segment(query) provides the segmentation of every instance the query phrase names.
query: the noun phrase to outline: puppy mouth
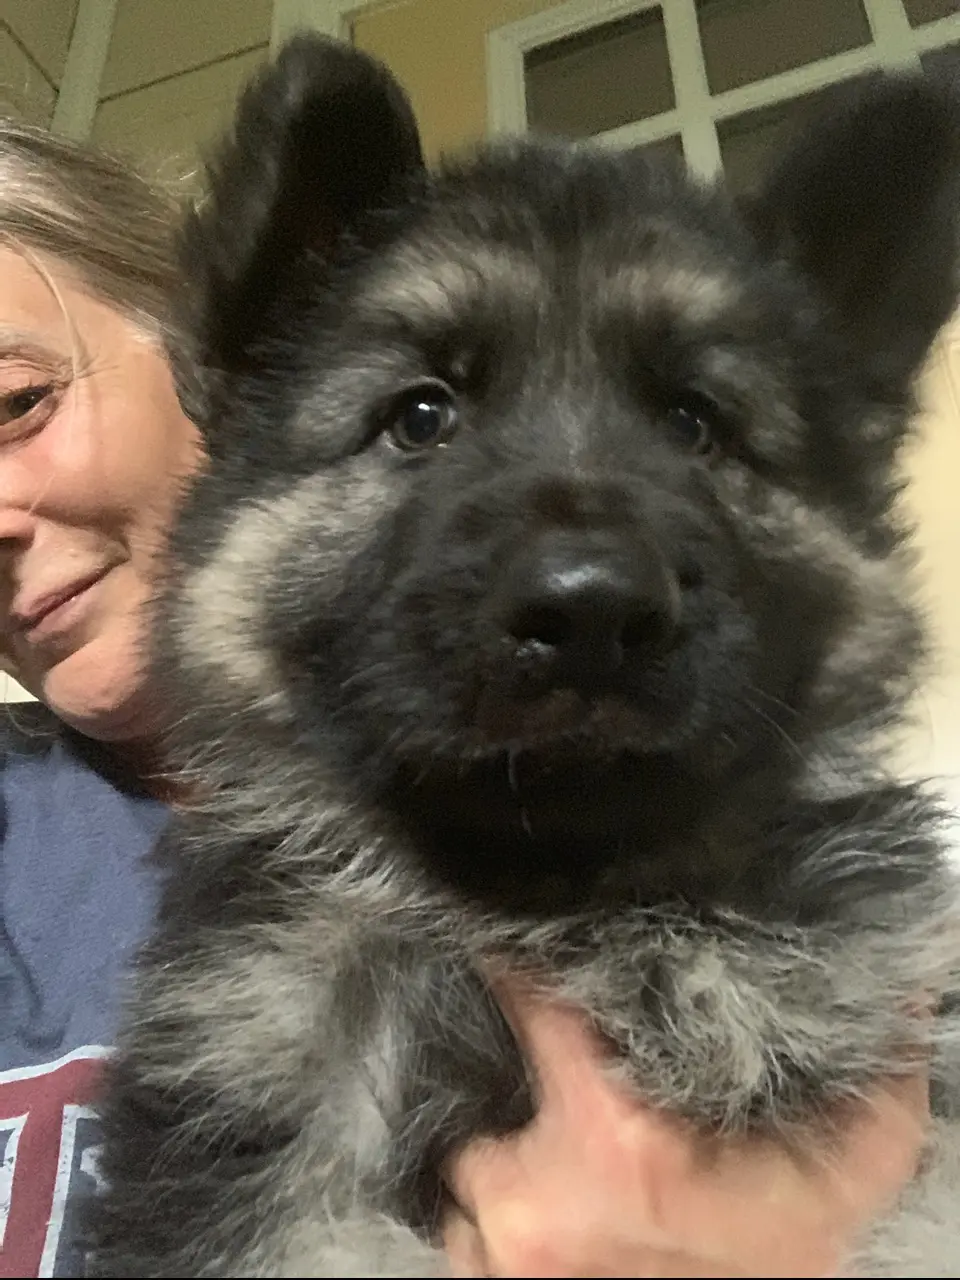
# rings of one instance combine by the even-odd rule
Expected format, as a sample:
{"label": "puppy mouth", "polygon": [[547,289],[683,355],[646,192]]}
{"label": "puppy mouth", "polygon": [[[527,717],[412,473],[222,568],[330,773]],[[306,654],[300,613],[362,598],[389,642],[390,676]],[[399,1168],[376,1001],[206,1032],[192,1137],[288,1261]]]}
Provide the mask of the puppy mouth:
{"label": "puppy mouth", "polygon": [[612,691],[586,691],[568,687],[554,688],[528,696],[515,696],[489,684],[479,692],[471,719],[478,744],[485,748],[536,751],[567,745],[590,753],[653,752],[665,749],[674,743],[685,718],[681,710],[653,697],[631,698]]}

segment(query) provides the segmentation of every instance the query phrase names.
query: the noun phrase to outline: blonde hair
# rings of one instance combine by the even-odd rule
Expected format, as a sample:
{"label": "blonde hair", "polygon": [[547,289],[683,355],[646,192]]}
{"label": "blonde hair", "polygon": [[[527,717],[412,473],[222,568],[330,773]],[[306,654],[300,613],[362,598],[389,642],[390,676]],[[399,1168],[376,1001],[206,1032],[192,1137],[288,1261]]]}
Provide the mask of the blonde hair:
{"label": "blonde hair", "polygon": [[53,135],[40,128],[0,116],[0,236],[27,251],[69,268],[85,291],[133,319],[144,330],[172,339],[172,309],[179,283],[173,241],[178,209],[172,194],[148,180],[131,165],[103,151]]}
{"label": "blonde hair", "polygon": [[[175,319],[180,283],[174,244],[179,208],[172,192],[152,182],[125,161],[100,150],[53,135],[46,130],[0,115],[0,244],[6,243],[30,260],[60,298],[49,269],[67,268],[80,289],[127,317],[147,338],[164,343],[181,395],[192,384]],[[17,677],[16,666],[0,644],[0,670]]]}

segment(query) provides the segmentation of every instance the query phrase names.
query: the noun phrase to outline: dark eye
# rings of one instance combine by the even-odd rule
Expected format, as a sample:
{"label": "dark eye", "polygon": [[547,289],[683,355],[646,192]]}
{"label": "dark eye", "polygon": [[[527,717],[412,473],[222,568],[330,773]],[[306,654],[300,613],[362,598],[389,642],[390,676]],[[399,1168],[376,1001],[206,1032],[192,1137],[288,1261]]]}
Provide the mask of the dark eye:
{"label": "dark eye", "polygon": [[665,417],[668,425],[678,443],[688,451],[699,454],[708,454],[721,443],[723,430],[723,417],[718,407],[706,397],[691,394],[675,401],[667,407]]}
{"label": "dark eye", "polygon": [[51,395],[54,389],[52,384],[27,387],[0,397],[0,424],[5,424],[17,421],[29,414]]}
{"label": "dark eye", "polygon": [[411,452],[434,448],[447,442],[458,426],[458,413],[454,393],[442,382],[421,383],[405,391],[393,402],[387,416],[388,428],[395,444],[405,451]]}

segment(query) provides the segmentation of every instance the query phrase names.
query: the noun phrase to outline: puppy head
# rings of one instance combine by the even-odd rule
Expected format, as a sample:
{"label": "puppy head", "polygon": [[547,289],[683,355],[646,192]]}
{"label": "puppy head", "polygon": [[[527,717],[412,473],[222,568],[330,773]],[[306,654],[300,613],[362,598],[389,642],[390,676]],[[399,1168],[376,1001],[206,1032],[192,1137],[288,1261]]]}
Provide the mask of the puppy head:
{"label": "puppy head", "polygon": [[[211,167],[210,195],[185,229],[184,253],[194,288],[189,326],[200,372],[196,403],[211,455],[175,538],[176,579],[163,641],[178,663],[185,708],[243,719],[292,751],[336,750],[380,784],[441,769],[558,767],[566,789],[577,772],[618,777],[629,790],[645,770],[669,768],[702,784],[749,760],[794,759],[797,744],[888,710],[918,653],[917,627],[904,601],[901,536],[893,517],[895,455],[908,427],[911,383],[956,299],[958,118],[953,102],[919,80],[887,80],[801,139],[746,209],[641,156],[529,143],[491,151],[427,176],[409,106],[388,73],[356,50],[301,37],[244,94],[232,135]],[[568,821],[591,821],[580,803]]]}

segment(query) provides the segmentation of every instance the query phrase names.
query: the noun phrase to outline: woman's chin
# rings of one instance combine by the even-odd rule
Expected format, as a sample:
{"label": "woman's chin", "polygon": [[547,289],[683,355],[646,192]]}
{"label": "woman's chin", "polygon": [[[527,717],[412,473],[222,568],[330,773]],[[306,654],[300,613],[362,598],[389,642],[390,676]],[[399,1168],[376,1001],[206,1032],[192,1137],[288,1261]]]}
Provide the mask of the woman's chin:
{"label": "woman's chin", "polygon": [[143,690],[143,666],[139,654],[139,636],[115,634],[96,637],[52,666],[37,680],[27,673],[23,677],[28,688],[68,725],[91,738],[107,742],[121,742],[155,736],[158,727]]}

